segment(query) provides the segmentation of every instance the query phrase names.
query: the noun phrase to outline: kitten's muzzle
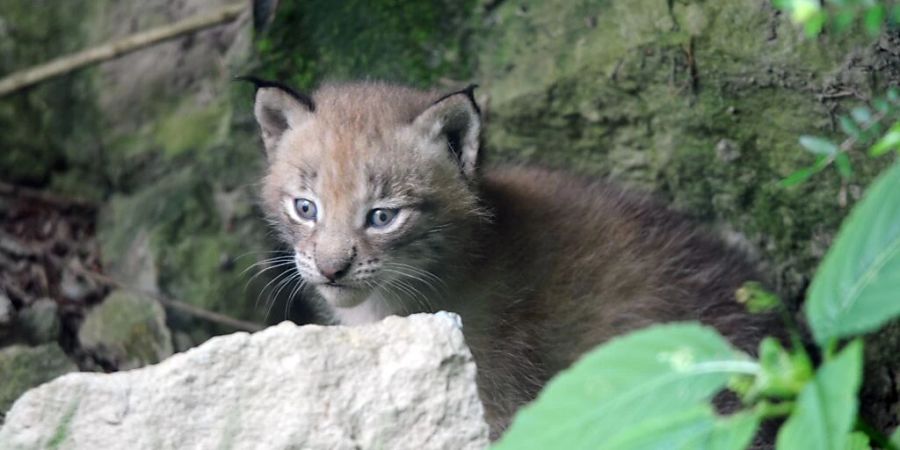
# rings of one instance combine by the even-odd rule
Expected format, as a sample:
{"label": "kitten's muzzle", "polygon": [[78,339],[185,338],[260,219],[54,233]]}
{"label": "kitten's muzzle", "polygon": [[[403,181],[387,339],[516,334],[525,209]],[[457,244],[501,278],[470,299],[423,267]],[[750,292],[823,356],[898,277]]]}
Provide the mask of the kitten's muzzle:
{"label": "kitten's muzzle", "polygon": [[346,276],[349,272],[357,253],[356,246],[349,242],[343,241],[341,238],[329,235],[325,235],[320,242],[317,243],[314,252],[315,265],[321,276],[330,283],[334,283]]}
{"label": "kitten's muzzle", "polygon": [[337,284],[336,282],[347,274],[352,264],[352,259],[341,259],[337,260],[316,261],[316,265],[319,272],[327,281],[327,284],[333,285]]}

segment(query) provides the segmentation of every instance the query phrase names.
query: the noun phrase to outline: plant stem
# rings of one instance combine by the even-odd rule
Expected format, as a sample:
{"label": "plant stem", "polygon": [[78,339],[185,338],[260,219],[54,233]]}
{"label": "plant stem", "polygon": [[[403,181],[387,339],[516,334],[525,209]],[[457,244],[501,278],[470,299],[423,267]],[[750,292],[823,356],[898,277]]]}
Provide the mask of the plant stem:
{"label": "plant stem", "polygon": [[767,401],[763,401],[755,406],[756,412],[760,418],[764,420],[768,419],[784,417],[790,415],[794,409],[795,404],[794,401],[786,401],[778,403],[771,403]]}

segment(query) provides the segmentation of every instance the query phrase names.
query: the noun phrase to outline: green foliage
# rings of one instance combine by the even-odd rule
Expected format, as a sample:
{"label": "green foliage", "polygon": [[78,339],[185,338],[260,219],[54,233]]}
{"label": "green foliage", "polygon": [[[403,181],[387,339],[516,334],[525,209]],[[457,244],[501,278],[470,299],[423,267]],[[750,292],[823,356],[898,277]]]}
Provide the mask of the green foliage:
{"label": "green foliage", "polygon": [[860,26],[872,35],[877,35],[885,24],[892,26],[900,23],[900,5],[891,5],[871,0],[826,0],[822,2],[818,0],[772,0],[776,7],[790,14],[791,20],[795,23],[802,26],[806,34],[811,37],[819,35],[827,27],[839,33],[848,31]]}
{"label": "green foliage", "polygon": [[322,80],[372,78],[430,87],[442,78],[465,79],[472,70],[464,53],[466,31],[475,4],[473,0],[460,1],[410,2],[399,0],[351,0],[336,2],[282,2],[277,17],[270,30],[259,40],[258,49],[261,56],[259,75],[284,81],[302,89],[308,89]]}
{"label": "green foliage", "polygon": [[896,164],[875,181],[864,198],[845,221],[835,241],[820,267],[812,283],[806,307],[807,320],[818,343],[823,345],[834,339],[872,331],[900,312],[900,243],[900,204],[897,200],[897,195],[900,190],[900,164]]}
{"label": "green foliage", "polygon": [[[811,166],[800,169],[783,180],[781,184],[786,187],[797,185],[807,180],[833,163],[842,179],[847,180],[852,178],[853,170],[849,154],[861,147],[870,146],[868,153],[872,156],[881,156],[893,150],[900,154],[900,90],[892,87],[884,97],[872,100],[872,106],[859,106],[852,109],[849,115],[838,116],[838,122],[845,137],[839,144],[827,138],[814,136],[802,136],[799,140],[800,146],[817,157]],[[883,134],[883,125],[893,123],[887,133]]]}
{"label": "green foliage", "polygon": [[[88,181],[82,185],[97,184],[97,171],[93,169],[98,157],[95,123],[77,121],[94,112],[93,100],[95,96],[92,85],[85,77],[70,75],[17,93],[0,99],[0,176],[6,181],[40,186],[50,184],[55,176],[64,170],[70,170]],[[0,74],[5,75],[79,49],[86,44],[85,21],[98,2],[89,0],[39,1],[0,0]]]}
{"label": "green foliage", "polygon": [[693,324],[677,324],[655,327],[616,339],[584,356],[577,364],[552,381],[534,404],[523,409],[496,449],[531,449],[564,448],[570,449],[703,448],[700,444],[730,445],[709,448],[743,448],[752,436],[756,421],[752,415],[725,420],[716,417],[708,401],[725,386],[733,373],[756,374],[760,367],[736,350],[712,329]]}
{"label": "green foliage", "polygon": [[835,450],[845,450],[848,446],[858,404],[856,397],[860,384],[862,372],[862,345],[860,341],[855,341],[849,345],[834,359],[826,362],[817,372],[814,379],[805,386],[798,396],[795,409],[778,433],[776,444],[777,450],[804,449]]}
{"label": "green foliage", "polygon": [[781,306],[781,300],[773,293],[768,291],[759,282],[747,282],[736,293],[736,298],[738,302],[744,304],[751,313],[761,313],[774,310]]}
{"label": "green foliage", "polygon": [[789,399],[796,396],[813,376],[814,371],[812,363],[807,355],[803,352],[788,352],[776,339],[768,337],[763,340],[760,345],[759,356],[760,372],[746,384],[747,389],[742,389],[740,384],[732,383],[732,389],[740,393],[745,403],[751,403],[762,398]]}

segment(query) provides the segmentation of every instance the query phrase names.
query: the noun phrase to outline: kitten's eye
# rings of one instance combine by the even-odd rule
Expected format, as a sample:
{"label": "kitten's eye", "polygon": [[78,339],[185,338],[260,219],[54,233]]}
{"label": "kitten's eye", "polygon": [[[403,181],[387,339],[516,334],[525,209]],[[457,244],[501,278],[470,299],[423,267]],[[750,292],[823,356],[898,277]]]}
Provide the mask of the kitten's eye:
{"label": "kitten's eye", "polygon": [[384,209],[380,208],[371,210],[367,219],[367,225],[373,228],[383,228],[393,222],[396,217],[399,210],[397,209]]}
{"label": "kitten's eye", "polygon": [[301,219],[311,221],[315,221],[317,214],[317,208],[314,202],[310,200],[303,198],[299,198],[294,200],[294,204],[295,210],[297,214]]}

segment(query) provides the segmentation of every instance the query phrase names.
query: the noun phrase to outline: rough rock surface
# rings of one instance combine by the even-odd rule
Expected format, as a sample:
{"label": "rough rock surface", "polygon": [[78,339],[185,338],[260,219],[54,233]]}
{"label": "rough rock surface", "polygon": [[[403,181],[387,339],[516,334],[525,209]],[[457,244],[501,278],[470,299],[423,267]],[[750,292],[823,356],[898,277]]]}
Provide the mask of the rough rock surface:
{"label": "rough rock surface", "polygon": [[474,449],[487,447],[487,430],[474,380],[476,368],[453,316],[441,314],[389,318],[378,324],[359,327],[296,326],[287,322],[254,334],[241,333],[215,338],[197,348],[174,356],[157,365],[136,370],[109,374],[72,373],[26,393],[12,408],[0,433],[0,449],[51,448],[126,448],[135,449],[208,448],[450,449]]}
{"label": "rough rock surface", "polygon": [[28,307],[23,309],[18,315],[18,320],[26,338],[32,343],[36,345],[51,342],[55,342],[59,336],[60,323],[57,303],[51,299],[47,298],[40,298]]}
{"label": "rough rock surface", "polygon": [[90,310],[78,333],[78,338],[83,348],[107,365],[110,369],[123,370],[132,369],[159,362],[173,353],[172,338],[169,330],[166,326],[166,316],[163,307],[154,299],[122,290],[118,290],[113,292],[99,305]]}

